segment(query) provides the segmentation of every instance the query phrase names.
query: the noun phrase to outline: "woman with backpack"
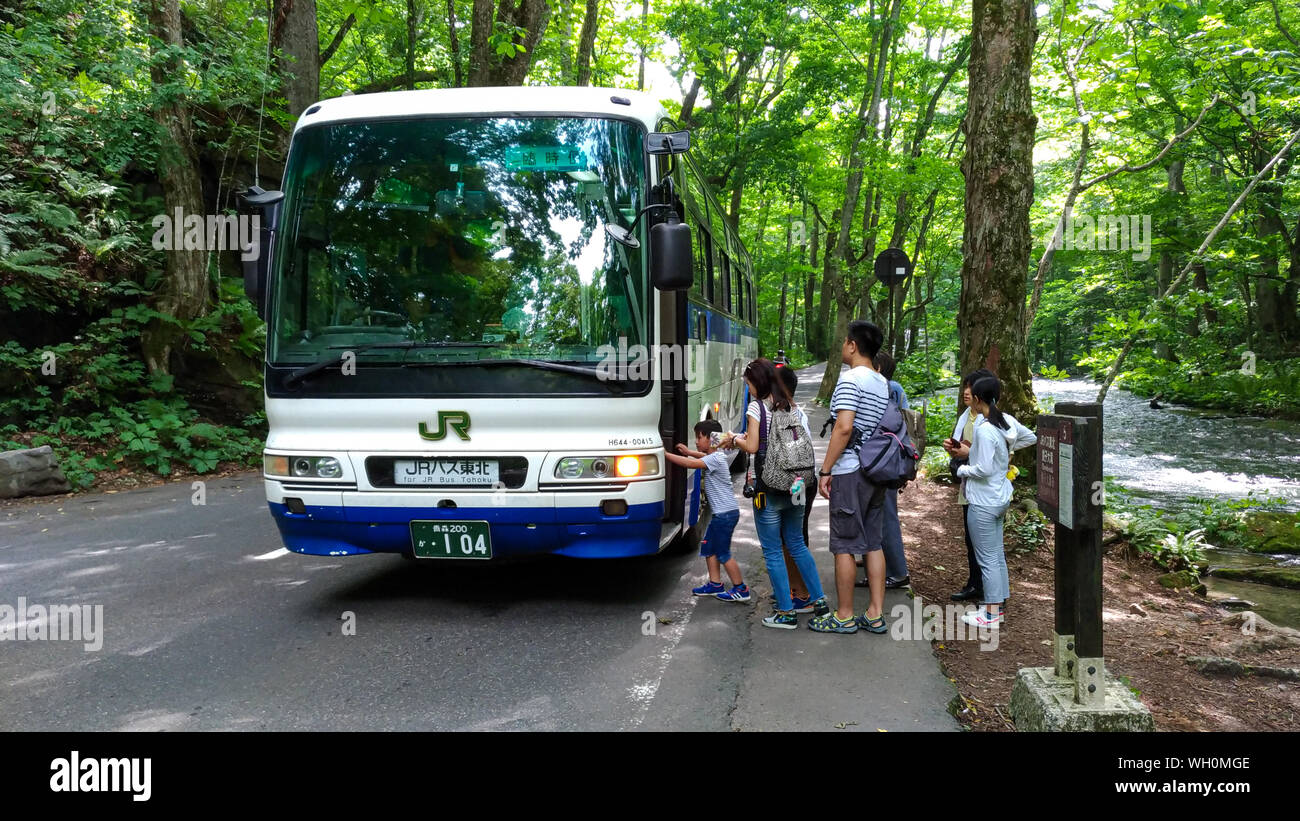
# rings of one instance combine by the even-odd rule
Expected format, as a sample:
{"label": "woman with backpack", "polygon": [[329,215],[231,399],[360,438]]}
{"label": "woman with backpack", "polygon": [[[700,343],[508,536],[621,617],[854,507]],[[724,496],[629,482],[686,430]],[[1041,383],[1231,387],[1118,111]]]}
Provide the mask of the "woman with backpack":
{"label": "woman with backpack", "polygon": [[735,445],[747,453],[756,455],[756,492],[753,499],[755,523],[774,597],[774,612],[762,620],[765,626],[782,629],[796,629],[798,624],[782,549],[783,541],[807,588],[814,610],[821,613],[829,612],[815,562],[802,534],[803,505],[795,504],[796,498],[807,505],[816,489],[810,478],[815,469],[811,461],[807,466],[807,476],[801,476],[790,490],[773,487],[764,480],[764,469],[770,443],[777,437],[790,437],[795,440],[807,435],[794,410],[793,400],[780,379],[771,360],[760,358],[750,363],[743,373],[751,398],[747,411],[746,434],[734,436]]}
{"label": "woman with backpack", "polygon": [[1003,620],[1002,608],[1009,594],[1009,581],[1003,541],[1004,517],[1012,495],[1012,485],[1008,475],[1011,450],[1017,446],[1027,446],[1036,443],[1036,435],[997,408],[1001,384],[995,376],[985,376],[974,381],[970,388],[971,396],[970,410],[975,419],[971,444],[953,449],[954,457],[969,459],[968,463],[957,468],[957,476],[965,480],[965,494],[967,501],[967,523],[981,575],[983,595],[981,607],[963,616],[963,622],[980,628],[998,628]]}

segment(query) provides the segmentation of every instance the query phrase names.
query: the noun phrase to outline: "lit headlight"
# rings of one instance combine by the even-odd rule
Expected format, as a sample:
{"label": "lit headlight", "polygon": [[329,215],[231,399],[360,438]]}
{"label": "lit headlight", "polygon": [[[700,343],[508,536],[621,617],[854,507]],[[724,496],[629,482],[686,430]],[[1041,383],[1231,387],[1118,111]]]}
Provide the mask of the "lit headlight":
{"label": "lit headlight", "polygon": [[641,466],[639,458],[635,456],[624,456],[618,458],[616,462],[616,471],[619,476],[624,478],[638,476],[641,470]]}
{"label": "lit headlight", "polygon": [[555,477],[568,480],[579,479],[633,478],[658,475],[659,469],[659,461],[657,455],[612,455],[593,457],[565,457],[557,463],[554,473]]}

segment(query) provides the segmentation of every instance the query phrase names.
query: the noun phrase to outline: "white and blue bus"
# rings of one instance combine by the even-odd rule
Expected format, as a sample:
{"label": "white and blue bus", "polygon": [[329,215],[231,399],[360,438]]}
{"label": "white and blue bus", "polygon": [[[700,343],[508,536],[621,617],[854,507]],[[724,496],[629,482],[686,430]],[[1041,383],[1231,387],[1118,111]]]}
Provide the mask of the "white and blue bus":
{"label": "white and blue bus", "polygon": [[267,321],[265,485],[269,507],[288,550],[330,556],[386,552],[421,558],[478,559],[540,553],[596,558],[653,554],[698,532],[703,517],[698,478],[662,459],[662,443],[693,442],[693,423],[711,417],[732,431],[744,424],[744,365],[758,354],[752,263],[688,153],[689,134],[677,130],[651,96],[616,89],[520,87],[412,91],[342,97],[309,106],[294,129],[282,192],[253,189],[247,201],[261,211],[266,252],[245,268],[246,290]]}

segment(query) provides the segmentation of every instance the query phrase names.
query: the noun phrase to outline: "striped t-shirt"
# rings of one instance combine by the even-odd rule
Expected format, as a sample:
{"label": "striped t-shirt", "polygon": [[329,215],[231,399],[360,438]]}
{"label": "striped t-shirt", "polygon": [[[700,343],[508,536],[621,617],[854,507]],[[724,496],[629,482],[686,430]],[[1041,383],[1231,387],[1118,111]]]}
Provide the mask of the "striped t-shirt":
{"label": "striped t-shirt", "polygon": [[714,451],[702,459],[705,465],[702,477],[702,485],[711,510],[715,514],[739,509],[731,479],[729,462],[726,455],[720,451]]}
{"label": "striped t-shirt", "polygon": [[[889,386],[885,379],[877,372],[865,366],[858,366],[842,373],[832,395],[830,409],[834,415],[844,410],[854,412],[853,424],[855,429],[866,431],[868,436],[874,431],[887,407],[889,399]],[[832,475],[841,475],[855,472],[861,467],[856,450],[846,447],[832,467]]]}

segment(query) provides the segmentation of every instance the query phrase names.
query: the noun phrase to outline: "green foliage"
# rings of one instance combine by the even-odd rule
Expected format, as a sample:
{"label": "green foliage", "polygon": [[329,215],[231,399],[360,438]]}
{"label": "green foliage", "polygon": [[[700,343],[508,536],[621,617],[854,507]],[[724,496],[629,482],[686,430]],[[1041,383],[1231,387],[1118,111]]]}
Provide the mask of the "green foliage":
{"label": "green foliage", "polygon": [[1046,545],[1048,526],[1048,522],[1041,512],[1035,509],[1010,508],[1006,515],[1004,529],[1018,546],[1012,551],[1024,553],[1037,551]]}
{"label": "green foliage", "polygon": [[1167,533],[1155,548],[1153,559],[1156,564],[1172,571],[1195,568],[1198,563],[1204,561],[1205,532],[1202,528],[1179,533]]}

